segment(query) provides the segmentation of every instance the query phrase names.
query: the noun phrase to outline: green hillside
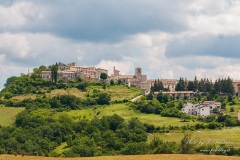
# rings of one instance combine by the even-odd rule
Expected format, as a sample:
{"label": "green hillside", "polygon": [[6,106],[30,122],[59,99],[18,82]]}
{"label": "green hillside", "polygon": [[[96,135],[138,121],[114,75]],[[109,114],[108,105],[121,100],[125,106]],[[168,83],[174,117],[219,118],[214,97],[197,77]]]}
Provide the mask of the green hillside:
{"label": "green hillside", "polygon": [[0,126],[9,126],[13,124],[14,124],[16,117],[16,115],[20,112],[24,110],[24,108],[20,107],[22,108],[10,107],[0,107]]}
{"label": "green hillside", "polygon": [[[86,157],[110,155],[156,154],[165,154],[194,153],[203,154],[202,150],[209,150],[209,148],[218,147],[228,151],[213,152],[210,154],[234,155],[238,155],[240,142],[238,139],[240,123],[236,116],[237,111],[240,105],[240,99],[230,94],[226,94],[220,95],[216,92],[198,94],[192,99],[168,96],[161,93],[155,96],[151,94],[142,97],[134,103],[130,101],[135,97],[141,95],[141,88],[129,87],[121,85],[111,85],[100,82],[97,83],[89,82],[79,79],[69,82],[63,82],[53,83],[45,81],[38,76],[32,77],[25,75],[19,77],[12,77],[8,79],[4,89],[0,93],[0,132],[0,154],[8,153],[9,154],[32,155],[39,156]],[[215,111],[210,117],[200,117],[192,116],[182,113],[181,109],[185,103],[189,102],[194,103],[200,103],[207,100],[214,100],[222,103],[223,112]],[[205,142],[209,141],[214,142],[221,141],[215,145],[209,144],[194,145],[187,143],[192,141]],[[222,141],[232,143],[229,145],[221,144]]]}

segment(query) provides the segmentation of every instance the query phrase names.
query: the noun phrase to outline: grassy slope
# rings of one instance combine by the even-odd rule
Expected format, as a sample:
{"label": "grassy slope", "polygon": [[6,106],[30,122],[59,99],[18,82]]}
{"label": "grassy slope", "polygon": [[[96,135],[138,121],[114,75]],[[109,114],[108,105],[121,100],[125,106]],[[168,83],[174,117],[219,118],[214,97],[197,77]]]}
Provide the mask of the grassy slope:
{"label": "grassy slope", "polygon": [[135,87],[130,88],[126,87],[121,85],[122,86],[115,85],[117,86],[111,86],[106,88],[106,90],[103,90],[101,86],[91,86],[87,88],[90,90],[90,95],[94,89],[100,90],[101,92],[105,92],[104,91],[110,94],[111,94],[111,99],[112,101],[116,100],[120,100],[129,99],[129,100],[141,94],[141,89],[139,88],[133,88]]}
{"label": "grassy slope", "polygon": [[188,155],[172,154],[173,155],[164,154],[158,155],[160,154],[156,155],[138,155],[120,156],[111,156],[93,157],[74,158],[62,158],[44,157],[37,157],[29,156],[21,157],[23,156],[5,155],[0,155],[0,159],[3,160],[157,160],[161,159],[174,160],[210,160],[208,159],[215,160],[227,160],[232,159],[230,160],[235,160],[239,159],[239,157],[235,157],[231,156],[232,157],[224,156],[206,155]]}
{"label": "grassy slope", "polygon": [[13,124],[15,120],[15,116],[20,112],[24,110],[24,108],[8,107],[0,107],[0,125],[3,126],[8,126]]}
{"label": "grassy slope", "polygon": [[[227,128],[219,130],[200,130],[192,132],[192,140],[194,140],[197,142],[205,142],[203,143],[207,144],[209,140],[210,145],[211,144],[215,144],[215,142],[220,142],[229,143],[227,142],[233,143],[228,145],[240,148],[240,141],[239,137],[240,133],[240,127],[235,127],[233,128]],[[155,133],[157,134],[151,134],[149,140],[150,140],[154,137],[152,136],[157,136],[164,141],[174,141],[178,143],[180,143],[180,142],[184,135],[184,133],[167,133],[161,134]]]}
{"label": "grassy slope", "polygon": [[[112,101],[117,100],[131,99],[135,97],[140,94],[141,94],[141,89],[139,88],[130,88],[123,86],[115,85],[117,86],[110,86],[106,88],[106,90],[103,89],[102,86],[89,86],[85,92],[81,91],[76,88],[70,88],[66,90],[62,89],[56,89],[51,91],[51,93],[46,93],[46,95],[51,97],[53,96],[70,94],[71,95],[75,95],[76,97],[83,98],[89,93],[91,95],[93,94],[93,90],[97,90],[101,92],[106,92],[111,94],[111,99]],[[11,99],[20,100],[22,100],[26,98],[31,98],[33,99],[37,97],[37,94],[25,94],[23,95],[15,96]]]}
{"label": "grassy slope", "polygon": [[[125,104],[113,104],[115,105],[105,106],[96,106],[96,110],[95,107],[93,107],[81,110],[72,110],[68,112],[57,113],[55,116],[59,116],[62,114],[67,114],[71,117],[72,117],[76,120],[82,119],[84,116],[88,119],[93,119],[95,116],[100,118],[103,116],[109,116],[115,114],[117,114],[121,116],[125,119],[128,120],[134,117],[136,117],[142,122],[155,125],[156,126],[161,126],[166,125],[166,126],[170,125],[175,126],[181,126],[188,125],[186,124],[192,125],[196,123],[202,123],[200,122],[179,122],[182,120],[178,118],[166,117],[161,117],[160,115],[152,114],[147,114],[141,113],[138,111],[136,111],[128,108],[130,107]],[[98,111],[101,114],[97,115]]]}

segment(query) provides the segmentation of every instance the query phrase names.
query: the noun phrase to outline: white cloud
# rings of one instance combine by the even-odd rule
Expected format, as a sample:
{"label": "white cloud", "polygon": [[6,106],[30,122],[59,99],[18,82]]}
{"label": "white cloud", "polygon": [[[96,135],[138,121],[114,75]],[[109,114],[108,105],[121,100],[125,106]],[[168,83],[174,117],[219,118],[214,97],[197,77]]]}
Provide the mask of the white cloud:
{"label": "white cloud", "polygon": [[[24,35],[14,35],[6,33],[7,34],[0,34],[0,42],[1,40],[0,46],[0,50],[3,50],[7,52],[7,54],[11,54],[11,56],[18,58],[26,58],[24,57],[28,56],[30,49],[29,43]],[[8,56],[10,55],[5,55]]]}
{"label": "white cloud", "polygon": [[120,74],[125,75],[123,74],[127,74],[131,72],[133,73],[134,72],[134,68],[135,68],[134,64],[131,60],[130,61],[128,57],[126,57],[125,56],[124,61],[115,61],[105,60],[101,60],[101,62],[100,63],[96,65],[96,67],[101,68],[107,69],[109,75],[113,74],[113,68],[115,65],[115,69],[120,71]]}
{"label": "white cloud", "polygon": [[185,3],[183,6],[187,11],[186,10],[187,17],[189,26],[191,30],[196,31],[200,33],[204,33],[216,35],[222,34],[223,35],[231,35],[240,34],[240,1],[238,0],[211,0],[213,1],[205,0],[196,0],[198,1],[193,1],[189,3]]}
{"label": "white cloud", "polygon": [[6,30],[4,31],[18,30],[25,27],[29,27],[29,25],[33,26],[39,23],[44,21],[48,13],[48,7],[38,6],[37,6],[31,2],[21,1],[19,2],[15,1],[17,2],[12,4],[14,5],[8,6],[1,6],[0,4],[0,21],[1,21],[0,25],[1,29]]}

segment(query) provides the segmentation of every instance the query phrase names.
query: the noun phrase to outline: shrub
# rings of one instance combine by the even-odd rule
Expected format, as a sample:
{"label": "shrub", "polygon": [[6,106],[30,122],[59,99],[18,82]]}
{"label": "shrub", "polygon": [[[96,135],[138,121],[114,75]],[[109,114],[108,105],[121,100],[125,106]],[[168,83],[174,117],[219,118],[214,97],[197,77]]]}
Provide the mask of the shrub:
{"label": "shrub", "polygon": [[110,96],[108,93],[99,93],[99,96],[97,100],[97,103],[101,105],[108,104],[110,104],[111,97]]}

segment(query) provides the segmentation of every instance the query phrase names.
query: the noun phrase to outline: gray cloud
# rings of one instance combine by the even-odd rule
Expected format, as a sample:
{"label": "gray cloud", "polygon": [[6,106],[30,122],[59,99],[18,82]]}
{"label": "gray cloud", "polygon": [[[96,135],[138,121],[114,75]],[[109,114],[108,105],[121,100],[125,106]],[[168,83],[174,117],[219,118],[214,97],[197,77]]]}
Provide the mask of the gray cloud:
{"label": "gray cloud", "polygon": [[240,53],[239,55],[240,47],[240,35],[228,36],[220,35],[216,36],[210,35],[198,35],[200,36],[196,36],[180,39],[175,40],[169,43],[166,50],[166,55],[170,57],[177,57],[193,55],[200,55],[198,56],[205,55],[216,56],[225,57],[240,58]]}
{"label": "gray cloud", "polygon": [[26,12],[24,16],[27,22],[25,25],[11,28],[12,32],[23,32],[21,31],[36,33],[50,33],[58,36],[76,40],[89,41],[94,41],[98,42],[103,41],[109,42],[121,40],[127,36],[139,33],[153,31],[179,32],[186,28],[184,16],[181,15],[178,1],[174,0],[172,1],[173,5],[166,1],[162,1],[152,0],[150,4],[149,1],[145,0],[140,1],[136,0],[103,0],[99,1],[91,0],[70,0],[72,1],[64,0],[60,1],[54,0],[49,1],[43,0],[38,0],[34,1],[15,1],[15,5],[22,2],[29,2],[34,3],[37,11],[31,14]]}

